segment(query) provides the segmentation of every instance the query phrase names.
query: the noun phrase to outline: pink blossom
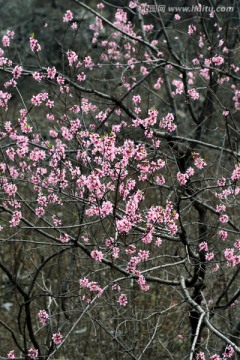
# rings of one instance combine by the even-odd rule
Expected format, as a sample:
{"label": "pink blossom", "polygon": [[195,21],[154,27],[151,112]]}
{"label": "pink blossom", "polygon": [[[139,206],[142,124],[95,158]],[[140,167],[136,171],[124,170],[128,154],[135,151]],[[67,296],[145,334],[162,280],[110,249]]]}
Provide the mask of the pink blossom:
{"label": "pink blossom", "polygon": [[14,78],[17,79],[20,77],[23,69],[22,70],[22,66],[16,65],[18,66],[15,66],[12,72]]}
{"label": "pink blossom", "polygon": [[196,58],[195,57],[192,61],[192,62],[194,65],[198,65],[199,64],[199,60]]}
{"label": "pink blossom", "polygon": [[49,135],[54,138],[56,138],[58,135],[59,134],[55,131],[51,129],[49,132]]}
{"label": "pink blossom", "polygon": [[91,257],[95,260],[101,262],[102,262],[103,257],[103,253],[102,252],[97,250],[93,250],[91,253]]}
{"label": "pink blossom", "polygon": [[191,167],[189,167],[186,171],[186,173],[189,177],[194,175],[195,172],[193,168]]}
{"label": "pink blossom", "polygon": [[209,16],[210,18],[214,18],[215,11],[214,10],[210,10],[212,11],[209,13]]}
{"label": "pink blossom", "polygon": [[69,66],[71,67],[74,63],[78,61],[78,56],[74,51],[70,50],[67,52],[68,62],[69,60]]}
{"label": "pink blossom", "polygon": [[219,186],[225,186],[226,184],[226,179],[223,177],[217,180],[219,181],[217,182]]}
{"label": "pink blossom", "polygon": [[181,16],[179,14],[175,14],[174,17],[175,20],[177,21],[181,19]]}
{"label": "pink blossom", "polygon": [[71,26],[72,29],[75,30],[78,28],[78,23],[77,22],[73,22]]}
{"label": "pink blossom", "polygon": [[44,215],[45,213],[45,211],[43,207],[38,207],[37,209],[36,207],[35,214],[39,217],[40,217]]}
{"label": "pink blossom", "polygon": [[69,10],[67,10],[63,18],[63,22],[70,22],[73,18],[73,13]]}
{"label": "pink blossom", "polygon": [[240,178],[240,165],[236,164],[238,165],[235,165],[235,168],[232,174],[231,178],[232,180],[236,180]]}
{"label": "pink blossom", "polygon": [[234,243],[234,247],[237,247],[235,248],[240,249],[240,239],[239,239]]}
{"label": "pink blossom", "polygon": [[65,234],[61,234],[59,238],[59,239],[62,243],[66,243],[70,241],[70,238],[68,234],[64,233]]}
{"label": "pink blossom", "polygon": [[40,322],[43,326],[46,325],[47,321],[49,318],[49,314],[44,310],[40,310],[38,313],[38,317]]}
{"label": "pink blossom", "polygon": [[105,7],[103,3],[98,3],[97,6],[98,9],[100,10],[104,8]]}
{"label": "pink blossom", "polygon": [[73,136],[70,131],[67,127],[63,126],[64,127],[61,127],[62,136],[67,140],[71,141],[73,138]]}
{"label": "pink blossom", "polygon": [[218,46],[220,47],[224,44],[224,40],[222,39],[220,39],[219,42]]}
{"label": "pink blossom", "polygon": [[2,38],[2,43],[4,47],[9,47],[10,45],[10,38],[6,35],[5,34]]}
{"label": "pink blossom", "polygon": [[140,70],[143,76],[144,74],[144,76],[148,75],[149,72],[145,66],[141,66],[140,69]]}
{"label": "pink blossom", "polygon": [[39,93],[39,94],[32,96],[31,101],[34,106],[39,106],[41,105],[44,100],[45,102],[48,98],[48,93]]}
{"label": "pink blossom", "polygon": [[62,76],[58,75],[57,78],[57,83],[60,85],[64,85],[65,81],[65,80]]}
{"label": "pink blossom", "polygon": [[103,289],[99,286],[97,282],[90,282],[88,286],[88,287],[91,292],[95,292],[99,293],[96,295],[99,297],[102,295],[103,291]]}
{"label": "pink blossom", "polygon": [[43,150],[37,149],[39,148],[34,148],[34,150],[30,152],[29,157],[32,160],[37,162],[45,159],[46,155],[46,152]]}
{"label": "pink blossom", "polygon": [[109,248],[113,248],[114,244],[114,239],[112,238],[107,239],[105,241],[105,245]]}
{"label": "pink blossom", "polygon": [[22,215],[21,211],[14,211],[12,215],[12,219],[9,221],[10,225],[10,227],[14,227],[19,225],[22,217]]}
{"label": "pink blossom", "polygon": [[94,65],[93,61],[92,63],[92,58],[90,56],[86,56],[84,59],[84,64],[85,68],[89,68],[91,70],[93,69]]}
{"label": "pink blossom", "polygon": [[4,108],[5,111],[9,110],[8,109],[8,101],[10,100],[12,96],[11,94],[7,92],[2,92],[4,91],[0,90],[0,107]]}
{"label": "pink blossom", "polygon": [[229,236],[228,235],[227,231],[221,230],[220,230],[218,234],[219,234],[219,235],[222,239],[223,240],[227,240],[225,239]]}
{"label": "pink blossom", "polygon": [[205,250],[203,251],[208,251],[208,244],[205,242],[201,242],[199,245],[199,250],[201,251]]}
{"label": "pink blossom", "polygon": [[54,333],[52,337],[53,342],[57,345],[61,343],[63,338],[63,336],[59,331],[58,333]]}
{"label": "pink blossom", "polygon": [[107,201],[103,202],[103,203],[100,210],[100,215],[101,217],[105,217],[112,213],[113,209],[113,206],[111,202],[110,201]]}
{"label": "pink blossom", "polygon": [[137,281],[139,285],[141,290],[146,291],[147,291],[151,288],[150,287],[147,283],[146,285],[146,281],[143,275],[140,275],[138,281]]}
{"label": "pink blossom", "polygon": [[118,303],[122,306],[126,306],[128,302],[127,295],[126,294],[122,294],[119,296]]}
{"label": "pink blossom", "polygon": [[36,39],[32,37],[30,37],[30,47],[33,53],[34,52],[39,52],[41,50],[41,46],[40,45]]}
{"label": "pink blossom", "polygon": [[80,279],[79,282],[80,287],[88,287],[89,285],[89,280],[86,278],[82,278],[84,279]]}
{"label": "pink blossom", "polygon": [[122,290],[121,289],[120,285],[116,284],[113,284],[112,286],[112,290],[118,291]]}
{"label": "pink blossom", "polygon": [[128,254],[134,254],[136,251],[136,246],[133,244],[129,244],[128,248],[124,251]]}
{"label": "pink blossom", "polygon": [[234,248],[228,248],[224,251],[224,255],[227,260],[230,261],[234,258]]}
{"label": "pink blossom", "polygon": [[149,255],[149,251],[147,250],[139,250],[138,255],[138,256],[141,260],[142,261],[146,261],[148,259]]}
{"label": "pink blossom", "polygon": [[161,128],[167,128],[168,131],[171,132],[175,130],[177,126],[173,123],[174,119],[174,115],[172,113],[168,113],[165,117],[162,118],[162,121],[160,121],[160,124],[159,124]]}
{"label": "pink blossom", "polygon": [[209,65],[210,67],[212,63],[212,59],[210,58],[205,58],[204,61],[205,66],[209,67]]}
{"label": "pink blossom", "polygon": [[31,359],[36,359],[38,356],[38,350],[36,349],[30,348],[28,351],[28,357]]}
{"label": "pink blossom", "polygon": [[208,261],[212,260],[214,258],[214,254],[212,253],[206,253],[205,255],[205,259]]}
{"label": "pink blossom", "polygon": [[117,228],[119,231],[119,232],[124,233],[128,233],[131,229],[133,225],[127,218],[123,218],[122,220],[116,220],[116,224]]}
{"label": "pink blossom", "polygon": [[151,230],[149,231],[143,236],[141,240],[142,240],[142,242],[146,244],[150,244],[151,243],[153,239],[152,232],[154,230]]}
{"label": "pink blossom", "polygon": [[137,265],[141,262],[140,258],[138,256],[135,256],[131,257],[131,258],[126,269],[128,271],[132,273],[136,273],[136,269]]}
{"label": "pink blossom", "polygon": [[205,355],[203,352],[201,352],[196,355],[196,360],[206,360]]}
{"label": "pink blossom", "polygon": [[168,224],[167,224],[171,235],[173,235],[177,233],[178,228],[176,224],[171,221],[172,222],[168,222]]}
{"label": "pink blossom", "polygon": [[40,74],[39,72],[33,72],[32,77],[33,75],[33,77],[36,81],[41,82],[42,80],[45,76],[44,74]]}
{"label": "pink blossom", "polygon": [[136,8],[137,4],[137,2],[135,1],[130,1],[129,4],[129,8],[134,9],[132,8]]}
{"label": "pink blossom", "polygon": [[160,76],[157,80],[157,82],[153,85],[155,86],[153,86],[155,90],[156,90],[160,89],[162,84],[163,84],[163,80]]}
{"label": "pink blossom", "polygon": [[54,101],[48,100],[47,99],[46,106],[50,108],[54,107],[55,104]]}
{"label": "pink blossom", "polygon": [[222,115],[227,117],[229,115],[229,111],[227,110],[226,110],[222,112]]}
{"label": "pink blossom", "polygon": [[14,350],[10,351],[7,355],[9,360],[10,359],[15,359],[15,357]]}
{"label": "pink blossom", "polygon": [[16,87],[17,83],[16,80],[12,79],[10,79],[10,80],[4,83],[4,87],[7,88],[11,86],[14,87]]}
{"label": "pink blossom", "polygon": [[164,177],[161,175],[162,176],[157,176],[155,177],[155,181],[159,186],[163,186],[164,185],[166,181]]}
{"label": "pink blossom", "polygon": [[79,280],[79,284],[81,288],[87,288],[92,292],[96,292],[98,293],[97,296],[101,296],[103,292],[103,289],[99,286],[97,282],[91,282],[86,278],[84,278]]}
{"label": "pink blossom", "polygon": [[158,237],[155,242],[155,245],[159,247],[162,243],[163,242],[161,238]]}
{"label": "pink blossom", "polygon": [[212,58],[212,62],[216,65],[219,66],[224,63],[224,58],[220,56],[216,56]]}
{"label": "pink blossom", "polygon": [[188,90],[188,93],[193,100],[198,100],[200,96],[198,92],[197,93],[196,89],[193,88],[193,89]]}
{"label": "pink blossom", "polygon": [[216,265],[211,268],[211,269],[213,272],[217,272],[218,271],[220,267],[219,264],[216,264]]}
{"label": "pink blossom", "polygon": [[199,169],[203,169],[207,164],[204,160],[203,158],[199,157],[199,154],[195,152],[192,153],[192,154],[194,161],[194,165]]}
{"label": "pink blossom", "polygon": [[16,33],[12,30],[7,30],[6,33],[7,37],[8,35],[10,39],[14,39],[13,38],[15,34]]}
{"label": "pink blossom", "polygon": [[11,184],[5,183],[3,186],[4,191],[8,194],[9,197],[14,197],[17,191],[17,186],[15,184]]}
{"label": "pink blossom", "polygon": [[180,80],[173,80],[172,83],[177,88],[175,93],[178,94],[182,94],[184,90],[184,85],[182,81]]}
{"label": "pink blossom", "polygon": [[196,30],[196,26],[191,24],[191,25],[188,26],[188,34],[191,36]]}
{"label": "pink blossom", "polygon": [[9,167],[10,176],[15,179],[18,178],[19,174],[19,172],[13,167]]}
{"label": "pink blossom", "polygon": [[225,211],[226,211],[226,206],[224,205],[217,205],[216,208],[217,212],[220,212],[218,213]]}
{"label": "pink blossom", "polygon": [[86,74],[83,72],[81,72],[81,73],[77,75],[77,80],[81,82],[84,81],[85,81],[86,77]]}
{"label": "pink blossom", "polygon": [[189,178],[188,174],[184,174],[179,172],[177,174],[177,180],[179,181],[180,185],[186,185],[187,182]]}
{"label": "pink blossom", "polygon": [[227,223],[229,219],[228,215],[224,214],[223,214],[219,217],[219,221],[222,223]]}
{"label": "pink blossom", "polygon": [[54,79],[54,78],[56,74],[56,68],[54,67],[50,68],[50,67],[47,68],[48,78],[53,79]]}
{"label": "pink blossom", "polygon": [[97,119],[101,122],[103,122],[107,117],[107,112],[100,111],[96,116],[96,120]]}
{"label": "pink blossom", "polygon": [[133,103],[136,104],[140,103],[141,101],[141,96],[139,95],[134,95],[132,99]]}
{"label": "pink blossom", "polygon": [[[60,219],[58,219],[54,214],[52,217],[55,228],[56,227],[60,226],[62,223]],[[48,197],[48,199],[50,202],[54,202],[53,199]]]}
{"label": "pink blossom", "polygon": [[233,357],[235,351],[234,350],[232,346],[231,345],[227,345],[225,350],[223,354],[224,358],[229,358]]}
{"label": "pink blossom", "polygon": [[199,38],[199,42],[198,43],[200,48],[203,48],[204,46],[205,36],[203,35],[204,36],[200,35]]}
{"label": "pink blossom", "polygon": [[112,251],[112,255],[114,259],[115,259],[119,258],[119,254],[120,250],[118,247],[113,247]]}

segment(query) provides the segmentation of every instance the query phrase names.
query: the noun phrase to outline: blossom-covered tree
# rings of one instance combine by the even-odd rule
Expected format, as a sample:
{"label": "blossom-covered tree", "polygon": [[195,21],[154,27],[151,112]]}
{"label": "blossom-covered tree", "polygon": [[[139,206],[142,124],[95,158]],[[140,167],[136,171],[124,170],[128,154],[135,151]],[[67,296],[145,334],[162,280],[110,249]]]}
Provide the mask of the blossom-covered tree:
{"label": "blossom-covered tree", "polygon": [[[1,156],[0,160],[1,218],[1,288],[12,306],[11,312],[1,309],[1,358],[38,359],[70,358],[95,359],[237,359],[240,353],[239,290],[240,237],[239,216],[240,177],[239,150],[239,70],[236,43],[238,39],[236,21],[237,5],[207,9],[204,3],[190,4],[191,12],[158,6],[132,1],[119,4],[103,2],[90,5],[87,1],[74,0],[75,7],[62,13],[61,63],[49,64],[44,55],[44,45],[34,32],[27,40],[30,61],[20,62],[14,46],[15,36],[13,29],[7,29],[2,38],[0,63],[2,78],[0,94],[1,118]],[[83,36],[82,26],[87,23],[90,40],[84,47],[78,45]]]}

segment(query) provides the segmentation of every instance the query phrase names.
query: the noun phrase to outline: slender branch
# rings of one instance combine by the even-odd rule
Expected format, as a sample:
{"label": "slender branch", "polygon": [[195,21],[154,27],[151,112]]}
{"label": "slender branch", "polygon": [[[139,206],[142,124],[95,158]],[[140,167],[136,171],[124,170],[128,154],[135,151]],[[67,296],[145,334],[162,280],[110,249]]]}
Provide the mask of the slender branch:
{"label": "slender branch", "polygon": [[222,146],[218,146],[213,144],[204,142],[202,141],[189,138],[181,136],[175,136],[165,132],[157,131],[159,130],[154,130],[155,137],[156,136],[162,138],[164,138],[170,141],[188,142],[191,143],[200,145],[208,148],[222,151],[233,155],[237,157],[240,157],[240,153],[234,151],[230,149],[223,148]]}
{"label": "slender branch", "polygon": [[23,349],[18,342],[16,337],[12,329],[6,324],[1,320],[0,319],[0,324],[11,333],[13,339],[15,343],[20,350],[20,351],[24,353],[24,350]]}
{"label": "slender branch", "polygon": [[195,348],[197,343],[198,338],[199,338],[201,326],[205,315],[205,313],[202,313],[199,318],[196,330],[193,341],[191,347],[190,356],[189,360],[193,360],[195,352]]}
{"label": "slender branch", "polygon": [[224,341],[227,344],[231,345],[234,349],[237,354],[240,354],[240,348],[234,343],[226,336],[213,326],[210,322],[208,318],[208,314],[203,310],[201,306],[194,301],[191,297],[188,291],[186,286],[184,277],[180,276],[180,282],[182,287],[185,298],[189,305],[194,309],[199,312],[200,315],[202,315],[204,323],[208,328],[210,330],[218,337]]}

